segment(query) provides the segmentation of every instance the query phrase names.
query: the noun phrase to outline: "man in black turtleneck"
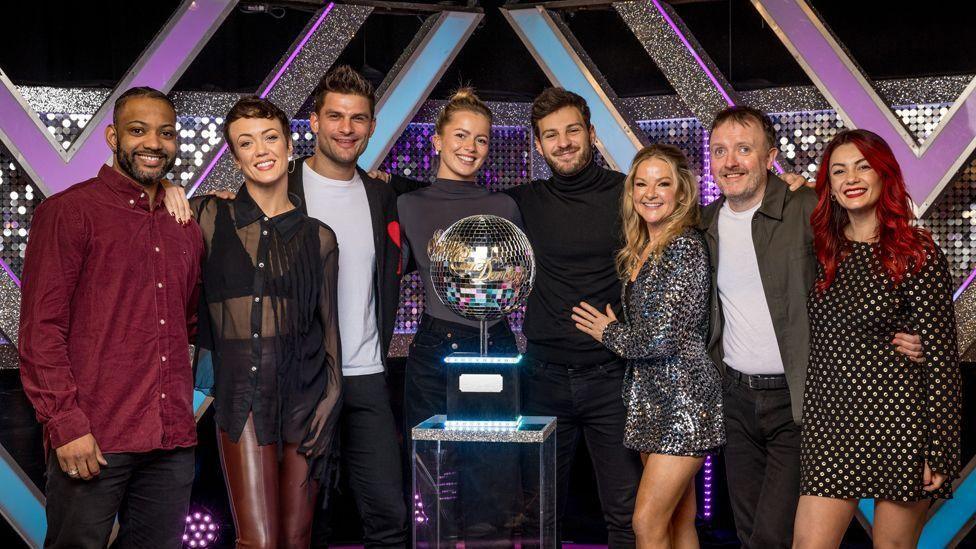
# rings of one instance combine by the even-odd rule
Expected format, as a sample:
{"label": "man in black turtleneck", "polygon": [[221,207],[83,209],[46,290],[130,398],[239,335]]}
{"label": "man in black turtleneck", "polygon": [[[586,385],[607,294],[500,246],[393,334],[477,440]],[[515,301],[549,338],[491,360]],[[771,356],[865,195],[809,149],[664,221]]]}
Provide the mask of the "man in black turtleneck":
{"label": "man in black turtleneck", "polygon": [[619,210],[624,174],[602,168],[594,162],[592,148],[594,133],[585,99],[561,88],[548,88],[533,101],[531,117],[537,149],[552,170],[554,176],[507,190],[520,208],[525,230],[533,248],[537,264],[536,282],[529,297],[523,331],[528,345],[522,368],[521,388],[522,414],[557,416],[557,514],[560,523],[566,500],[572,463],[581,435],[586,444],[593,463],[611,548],[635,546],[631,518],[642,468],[638,454],[623,447],[625,412],[621,391],[625,363],[592,338],[575,328],[571,308],[584,301],[620,310],[620,281],[613,258],[621,245]]}

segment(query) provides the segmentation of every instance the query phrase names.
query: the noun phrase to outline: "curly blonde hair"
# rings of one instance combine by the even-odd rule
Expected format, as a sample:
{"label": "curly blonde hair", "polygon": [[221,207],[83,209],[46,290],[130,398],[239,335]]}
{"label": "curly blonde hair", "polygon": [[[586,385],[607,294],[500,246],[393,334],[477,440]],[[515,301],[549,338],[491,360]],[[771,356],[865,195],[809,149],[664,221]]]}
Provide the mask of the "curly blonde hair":
{"label": "curly blonde hair", "polygon": [[[700,218],[698,182],[683,151],[675,146],[667,144],[656,144],[645,147],[636,154],[625,180],[624,190],[621,197],[621,222],[625,244],[616,256],[616,267],[621,278],[628,278],[640,264],[644,252],[651,244],[650,258],[657,260],[669,243],[688,228],[696,226]],[[674,211],[666,218],[664,230],[652,244],[646,222],[641,217],[634,208],[633,197],[634,182],[637,171],[642,163],[651,159],[659,159],[669,165],[676,185],[676,205]]]}

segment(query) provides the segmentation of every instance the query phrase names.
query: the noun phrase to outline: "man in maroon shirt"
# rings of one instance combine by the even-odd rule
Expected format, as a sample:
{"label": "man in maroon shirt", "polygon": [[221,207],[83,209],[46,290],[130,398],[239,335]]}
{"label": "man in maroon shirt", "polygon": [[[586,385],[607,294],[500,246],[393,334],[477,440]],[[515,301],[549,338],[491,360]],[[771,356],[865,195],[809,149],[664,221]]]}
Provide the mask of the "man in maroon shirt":
{"label": "man in maroon shirt", "polygon": [[152,88],[133,88],[121,95],[114,105],[113,124],[106,129],[106,139],[114,154],[113,166],[102,166],[97,176],[46,199],[35,211],[23,273],[20,337],[20,369],[24,387],[44,428],[45,446],[49,453],[46,488],[48,529],[45,547],[106,547],[117,513],[121,527],[115,547],[180,547],[194,473],[193,447],[197,441],[192,403],[192,377],[187,346],[195,327],[203,239],[197,223],[174,224],[163,206],[159,182],[173,166],[177,147],[176,114],[167,96]]}

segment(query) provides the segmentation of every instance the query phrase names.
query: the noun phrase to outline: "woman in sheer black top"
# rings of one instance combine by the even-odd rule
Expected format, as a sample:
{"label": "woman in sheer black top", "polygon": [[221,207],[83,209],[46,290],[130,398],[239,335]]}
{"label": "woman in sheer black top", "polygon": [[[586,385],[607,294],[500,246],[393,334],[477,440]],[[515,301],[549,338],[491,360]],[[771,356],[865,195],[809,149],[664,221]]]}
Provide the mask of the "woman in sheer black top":
{"label": "woman in sheer black top", "polygon": [[337,241],[332,229],[300,212],[300,199],[287,193],[287,172],[291,143],[287,116],[271,102],[253,97],[240,100],[226,117],[225,138],[246,182],[232,201],[209,196],[191,200],[191,206],[203,231],[207,253],[203,268],[204,294],[199,346],[212,350],[214,370],[214,403],[220,452],[240,546],[308,547],[316,489],[329,478],[341,395],[340,353],[336,307]]}

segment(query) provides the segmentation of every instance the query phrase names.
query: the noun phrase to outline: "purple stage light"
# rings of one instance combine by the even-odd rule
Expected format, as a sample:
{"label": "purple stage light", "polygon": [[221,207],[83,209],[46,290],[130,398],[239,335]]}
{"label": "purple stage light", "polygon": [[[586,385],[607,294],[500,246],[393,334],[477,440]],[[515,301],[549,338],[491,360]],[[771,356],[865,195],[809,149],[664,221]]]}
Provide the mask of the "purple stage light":
{"label": "purple stage light", "polygon": [[719,197],[721,193],[715,182],[710,170],[710,143],[708,131],[703,129],[702,134],[702,156],[703,160],[700,187],[700,204],[703,206],[708,205]]}
{"label": "purple stage light", "polygon": [[426,513],[424,509],[423,503],[419,494],[414,494],[414,521],[418,524],[425,524],[430,520]]}
{"label": "purple stage light", "polygon": [[209,511],[204,509],[197,510],[187,515],[185,520],[186,526],[182,539],[184,547],[197,548],[205,548],[211,546],[217,541],[219,530],[219,526]]}
{"label": "purple stage light", "polygon": [[703,468],[703,492],[702,497],[703,501],[702,512],[702,518],[707,521],[712,519],[712,505],[713,483],[713,462],[714,458],[711,454],[705,457]]}

